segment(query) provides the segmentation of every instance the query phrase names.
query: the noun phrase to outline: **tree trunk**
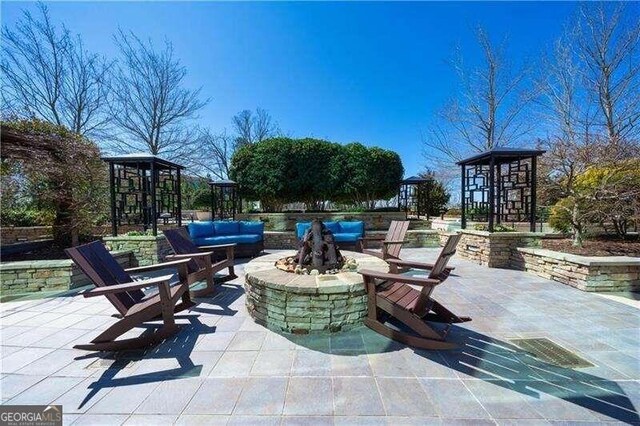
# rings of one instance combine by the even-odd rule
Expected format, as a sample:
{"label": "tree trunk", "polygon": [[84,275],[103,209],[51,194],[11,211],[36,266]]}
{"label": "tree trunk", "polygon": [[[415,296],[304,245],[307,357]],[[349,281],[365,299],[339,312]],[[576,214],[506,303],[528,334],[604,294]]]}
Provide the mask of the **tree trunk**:
{"label": "tree trunk", "polygon": [[573,231],[573,235],[574,237],[573,242],[573,246],[578,247],[583,247],[583,242],[582,227],[578,218],[579,211],[578,210],[577,204],[574,204],[572,211],[572,222],[571,220]]}
{"label": "tree trunk", "polygon": [[[68,189],[69,188],[62,188],[63,184],[56,184],[53,186],[58,188],[58,197],[55,201],[55,209],[56,213],[52,229],[54,244],[62,248],[67,248],[78,244],[78,240],[77,231],[74,226],[73,219],[73,208],[72,195]],[[73,235],[75,232],[75,238]]]}

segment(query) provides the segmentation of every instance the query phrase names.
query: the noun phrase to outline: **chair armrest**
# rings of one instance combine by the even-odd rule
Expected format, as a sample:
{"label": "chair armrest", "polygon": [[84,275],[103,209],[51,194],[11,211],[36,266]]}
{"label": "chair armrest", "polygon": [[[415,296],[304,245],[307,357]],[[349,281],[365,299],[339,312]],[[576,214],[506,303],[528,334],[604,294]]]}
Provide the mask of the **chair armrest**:
{"label": "chair armrest", "polygon": [[163,263],[152,265],[137,267],[125,269],[126,272],[134,273],[151,271],[165,269],[173,267],[177,267],[181,265],[189,262],[190,258],[182,259]]}
{"label": "chair armrest", "polygon": [[164,275],[159,277],[127,283],[95,288],[87,292],[83,293],[83,297],[92,297],[125,292],[152,286],[158,286],[164,283],[168,283],[173,275]]}
{"label": "chair armrest", "polygon": [[166,259],[183,259],[200,258],[204,258],[209,257],[214,254],[211,250],[206,252],[191,253],[181,254],[168,255],[167,254]]}
{"label": "chair armrest", "polygon": [[202,250],[212,251],[213,250],[220,249],[224,249],[237,246],[237,244],[236,243],[232,243],[230,244],[213,245],[205,246],[199,246],[198,248]]}
{"label": "chair armrest", "polygon": [[441,281],[429,278],[424,278],[412,277],[404,275],[385,273],[380,272],[371,270],[364,269],[359,271],[357,271],[365,277],[379,279],[387,281],[397,282],[410,284],[422,286],[431,286],[439,284]]}
{"label": "chair armrest", "polygon": [[[419,269],[431,270],[434,266],[434,264],[409,261],[397,259],[387,259],[386,261],[391,264],[394,264],[398,266]],[[447,270],[452,270],[456,268],[448,266],[444,268]]]}

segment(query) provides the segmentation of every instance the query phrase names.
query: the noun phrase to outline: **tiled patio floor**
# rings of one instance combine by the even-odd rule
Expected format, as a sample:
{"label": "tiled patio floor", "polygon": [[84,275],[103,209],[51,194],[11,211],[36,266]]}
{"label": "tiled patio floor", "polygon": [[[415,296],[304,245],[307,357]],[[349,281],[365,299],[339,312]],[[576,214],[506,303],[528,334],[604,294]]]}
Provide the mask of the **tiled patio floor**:
{"label": "tiled patio floor", "polygon": [[[639,422],[636,406],[640,408],[640,308],[597,295],[585,293],[526,273],[485,268],[454,258],[455,274],[434,292],[434,297],[458,314],[471,316],[474,321],[453,327],[448,338],[461,344],[458,350],[442,352],[417,351],[393,342],[365,328],[329,336],[282,336],[257,325],[246,315],[241,278],[225,284],[216,298],[202,301],[193,311],[179,315],[185,329],[172,340],[144,353],[131,353],[118,359],[99,358],[96,354],[72,349],[73,344],[88,341],[112,320],[113,309],[104,298],[64,297],[2,304],[0,395],[4,404],[62,404],[66,424],[316,424],[357,425],[452,424],[521,424]],[[520,337],[546,337],[593,363],[593,367],[577,369],[560,368],[534,359],[508,341]],[[434,260],[437,249],[408,249],[404,253],[406,259]]]}

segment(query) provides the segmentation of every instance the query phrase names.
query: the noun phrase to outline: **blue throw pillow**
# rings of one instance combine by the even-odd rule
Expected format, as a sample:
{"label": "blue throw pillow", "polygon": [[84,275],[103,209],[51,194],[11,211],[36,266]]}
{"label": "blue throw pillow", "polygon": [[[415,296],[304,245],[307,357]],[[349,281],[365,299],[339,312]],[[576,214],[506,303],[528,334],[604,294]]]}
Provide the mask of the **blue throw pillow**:
{"label": "blue throw pillow", "polygon": [[364,221],[352,221],[350,222],[339,222],[340,228],[340,233],[356,233],[363,237],[364,233]]}
{"label": "blue throw pillow", "polygon": [[213,223],[216,235],[238,235],[240,227],[239,222],[235,221],[214,221]]}
{"label": "blue throw pillow", "polygon": [[311,222],[299,222],[301,223],[296,223],[296,235],[299,240],[302,239],[306,231],[310,228],[311,224]]}
{"label": "blue throw pillow", "polygon": [[339,233],[341,232],[339,223],[338,222],[330,221],[326,221],[328,222],[323,222],[326,228],[334,234]]}
{"label": "blue throw pillow", "polygon": [[198,238],[214,236],[214,227],[213,222],[209,221],[205,222],[192,222],[187,225],[189,234],[192,240]]}
{"label": "blue throw pillow", "polygon": [[239,221],[239,234],[242,235],[251,234],[262,235],[264,232],[264,223],[260,221]]}

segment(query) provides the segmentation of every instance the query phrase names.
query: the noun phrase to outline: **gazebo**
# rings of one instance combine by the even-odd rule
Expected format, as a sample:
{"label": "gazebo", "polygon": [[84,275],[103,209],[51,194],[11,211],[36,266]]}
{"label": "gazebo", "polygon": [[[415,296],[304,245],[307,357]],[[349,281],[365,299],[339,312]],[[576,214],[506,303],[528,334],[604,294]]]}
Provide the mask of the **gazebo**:
{"label": "gazebo", "polygon": [[536,208],[536,181],[537,157],[541,155],[546,151],[535,149],[511,148],[499,147],[470,157],[457,163],[461,168],[461,227],[465,230],[467,218],[488,223],[488,230],[492,233],[496,224],[507,222],[530,222],[530,231],[535,232]]}
{"label": "gazebo", "polygon": [[119,226],[126,225],[141,226],[144,231],[151,229],[154,236],[157,235],[158,220],[162,219],[166,223],[173,220],[181,227],[181,171],[185,167],[150,154],[139,153],[115,156],[102,157],[102,160],[108,163],[109,169],[112,232],[113,236],[117,236]]}
{"label": "gazebo", "polygon": [[[429,200],[424,198],[422,192],[424,189],[424,185],[431,181],[429,179],[418,176],[412,176],[401,181],[398,196],[398,206],[400,210],[405,212],[407,219],[410,212],[419,217],[426,212],[428,217],[428,208]],[[425,192],[428,198],[428,191]]]}

